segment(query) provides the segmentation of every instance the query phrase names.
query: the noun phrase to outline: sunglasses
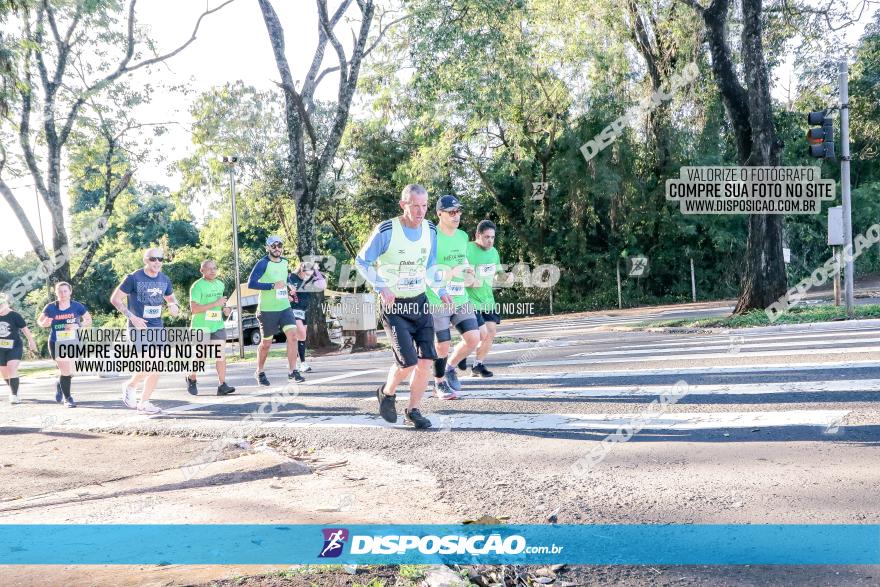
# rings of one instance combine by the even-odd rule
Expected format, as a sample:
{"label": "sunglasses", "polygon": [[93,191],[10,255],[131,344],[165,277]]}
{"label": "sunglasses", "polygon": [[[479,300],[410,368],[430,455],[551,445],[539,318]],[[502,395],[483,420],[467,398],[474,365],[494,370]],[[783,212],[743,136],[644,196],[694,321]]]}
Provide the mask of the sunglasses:
{"label": "sunglasses", "polygon": [[283,243],[274,243],[270,245],[269,244],[269,248],[283,248]]}
{"label": "sunglasses", "polygon": [[442,210],[446,213],[451,216],[456,216],[460,215],[461,211],[460,209],[455,209],[451,210]]}
{"label": "sunglasses", "polygon": [[148,260],[152,262],[156,262],[156,261],[160,262],[164,262],[164,257],[148,257]]}

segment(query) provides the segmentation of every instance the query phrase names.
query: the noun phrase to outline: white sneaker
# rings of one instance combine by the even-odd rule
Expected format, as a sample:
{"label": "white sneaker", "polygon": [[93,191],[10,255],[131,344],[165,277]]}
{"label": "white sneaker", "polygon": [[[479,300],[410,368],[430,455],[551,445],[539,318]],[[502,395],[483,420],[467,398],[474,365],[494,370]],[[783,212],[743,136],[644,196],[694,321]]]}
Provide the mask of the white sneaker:
{"label": "white sneaker", "polygon": [[122,392],[122,401],[126,407],[131,408],[137,408],[136,390],[130,386],[129,387],[127,383],[123,385]]}
{"label": "white sneaker", "polygon": [[9,397],[11,405],[12,404],[17,404],[21,403],[20,397],[16,394],[11,394],[10,392]]}
{"label": "white sneaker", "polygon": [[304,362],[300,362],[300,366],[299,370],[302,372],[312,372],[312,370],[311,366],[307,363],[303,361]]}
{"label": "white sneaker", "polygon": [[142,401],[137,404],[137,408],[138,412],[148,414],[157,414],[162,413],[162,410],[148,401]]}

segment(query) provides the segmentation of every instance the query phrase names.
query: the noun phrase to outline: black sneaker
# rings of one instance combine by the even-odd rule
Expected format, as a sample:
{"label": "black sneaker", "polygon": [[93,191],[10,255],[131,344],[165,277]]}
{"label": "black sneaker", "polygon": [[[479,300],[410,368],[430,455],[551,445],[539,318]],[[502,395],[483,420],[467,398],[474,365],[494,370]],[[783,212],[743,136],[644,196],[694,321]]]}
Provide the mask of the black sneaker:
{"label": "black sneaker", "polygon": [[446,381],[451,389],[457,392],[462,390],[461,384],[457,375],[454,368],[451,368],[446,370],[445,377]]}
{"label": "black sneaker", "polygon": [[218,386],[217,391],[217,395],[220,396],[231,394],[235,392],[235,387],[229,386],[225,382]]}
{"label": "black sneaker", "polygon": [[457,365],[457,369],[464,371],[467,369],[467,359],[466,357],[460,361]]}
{"label": "black sneaker", "polygon": [[293,370],[288,376],[288,380],[294,380],[298,383],[306,382],[305,381],[305,379],[299,371],[300,370]]}
{"label": "black sneaker", "polygon": [[269,386],[271,385],[269,381],[264,372],[260,372],[255,375],[255,376],[259,384],[263,386]]}
{"label": "black sneaker", "polygon": [[198,394],[197,381],[192,379],[188,376],[186,376],[187,390],[189,394],[194,396]]}
{"label": "black sneaker", "polygon": [[406,409],[404,416],[404,425],[408,426],[412,426],[416,429],[426,429],[432,426],[430,420],[423,416],[418,409],[415,408],[411,409]]}
{"label": "black sneaker", "polygon": [[486,378],[494,376],[493,372],[489,371],[482,363],[480,363],[473,366],[471,370],[472,377],[482,377]]}
{"label": "black sneaker", "polygon": [[377,399],[379,403],[379,411],[382,418],[391,423],[397,423],[397,414],[395,405],[396,395],[388,395],[384,394],[384,384],[377,389]]}
{"label": "black sneaker", "polygon": [[59,381],[57,382],[56,383],[56,388],[55,399],[56,403],[62,403],[63,395],[62,389],[60,381]]}

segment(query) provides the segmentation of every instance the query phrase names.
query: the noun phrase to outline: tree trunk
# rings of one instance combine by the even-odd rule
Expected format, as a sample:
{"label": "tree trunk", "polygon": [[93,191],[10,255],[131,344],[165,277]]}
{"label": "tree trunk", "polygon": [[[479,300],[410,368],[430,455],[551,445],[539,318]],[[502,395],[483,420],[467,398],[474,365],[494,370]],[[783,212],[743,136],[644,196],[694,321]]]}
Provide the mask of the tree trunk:
{"label": "tree trunk", "polygon": [[[700,13],[705,23],[712,57],[712,67],[718,89],[733,127],[740,165],[757,166],[775,166],[779,164],[779,152],[781,145],[777,137],[773,120],[768,71],[763,50],[761,17],[762,11],[762,0],[742,0],[743,24],[741,39],[742,66],[748,91],[740,84],[733,65],[727,40],[727,23],[729,0],[714,0],[705,10],[694,0],[690,0],[690,4]],[[745,269],[735,313],[765,308],[786,292],[786,278],[782,250],[783,217],[779,215],[749,215],[745,262]]]}

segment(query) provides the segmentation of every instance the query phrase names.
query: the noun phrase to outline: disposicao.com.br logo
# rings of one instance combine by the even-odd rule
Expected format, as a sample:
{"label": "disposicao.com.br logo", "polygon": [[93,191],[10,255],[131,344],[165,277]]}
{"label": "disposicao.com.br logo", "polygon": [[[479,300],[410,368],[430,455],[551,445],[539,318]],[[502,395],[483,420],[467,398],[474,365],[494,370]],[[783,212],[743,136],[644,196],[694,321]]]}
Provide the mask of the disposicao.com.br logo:
{"label": "disposicao.com.br logo", "polygon": [[[532,554],[560,554],[564,547],[553,544],[549,546],[528,546],[525,538],[520,535],[511,535],[503,538],[498,532],[485,535],[481,534],[471,535],[452,534],[439,536],[435,535],[420,536],[416,535],[351,535],[350,540],[350,555],[405,555],[413,551],[425,555],[509,555]],[[339,556],[349,532],[344,528],[324,529],[324,551],[332,545],[334,554],[322,552],[321,557]]]}

